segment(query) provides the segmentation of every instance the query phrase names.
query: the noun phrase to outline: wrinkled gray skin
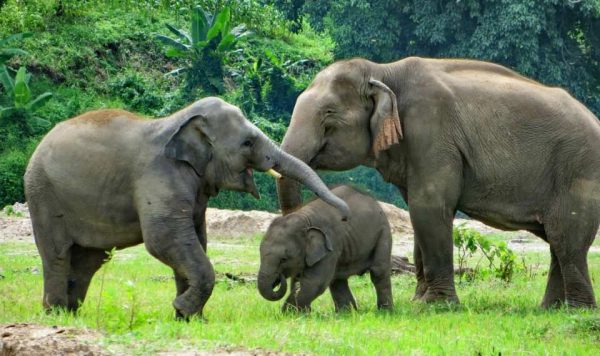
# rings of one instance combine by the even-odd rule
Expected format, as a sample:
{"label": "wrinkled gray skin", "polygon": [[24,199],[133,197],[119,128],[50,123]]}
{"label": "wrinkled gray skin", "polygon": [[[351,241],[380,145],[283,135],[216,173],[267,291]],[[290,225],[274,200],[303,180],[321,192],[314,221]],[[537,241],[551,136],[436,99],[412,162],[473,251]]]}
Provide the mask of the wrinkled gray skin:
{"label": "wrinkled gray skin", "polygon": [[87,113],[57,125],[41,142],[30,160],[25,177],[26,194],[30,209],[36,243],[42,258],[44,273],[44,292],[43,303],[46,308],[61,307],[74,311],[84,299],[91,279],[107,257],[105,251],[143,243],[152,255],[174,270],[178,297],[173,302],[178,317],[200,314],[212,291],[215,279],[214,271],[206,255],[206,237],[205,214],[208,198],[217,194],[220,188],[248,192],[258,197],[251,170],[265,171],[273,167],[286,176],[299,180],[328,201],[335,204],[347,214],[347,206],[331,193],[312,170],[296,159],[284,153],[244,117],[239,109],[217,98],[205,98],[166,118],[154,120],[145,120],[123,110],[102,110]]}
{"label": "wrinkled gray skin", "polygon": [[356,303],[348,285],[348,277],[369,272],[377,294],[377,306],[381,309],[391,309],[393,305],[390,276],[391,266],[391,249],[392,243],[390,227],[386,217],[378,203],[374,199],[347,186],[340,186],[331,190],[349,205],[352,218],[349,222],[342,222],[338,211],[325,204],[322,200],[314,200],[295,212],[273,220],[260,246],[261,262],[258,278],[258,288],[262,296],[268,300],[279,300],[285,295],[287,288],[286,278],[291,277],[290,293],[283,307],[283,311],[292,310],[309,311],[311,302],[329,288],[337,311],[352,308],[356,309]]}
{"label": "wrinkled gray skin", "polygon": [[[396,185],[408,203],[415,232],[414,256],[418,281],[415,298],[426,302],[440,300],[458,302],[453,279],[452,256],[452,221],[458,209],[487,224],[505,230],[528,230],[550,243],[551,261],[547,287],[541,306],[548,307],[563,304],[592,307],[596,304],[587,265],[587,253],[597,231],[600,217],[600,124],[593,114],[564,90],[542,85],[499,65],[479,61],[431,59],[411,57],[393,63],[379,64],[360,59],[337,62],[320,72],[304,93],[298,99],[281,148],[317,169],[344,170],[363,165],[376,168],[386,180]],[[292,211],[301,203],[298,185],[284,178],[279,183],[280,202],[284,213]]]}

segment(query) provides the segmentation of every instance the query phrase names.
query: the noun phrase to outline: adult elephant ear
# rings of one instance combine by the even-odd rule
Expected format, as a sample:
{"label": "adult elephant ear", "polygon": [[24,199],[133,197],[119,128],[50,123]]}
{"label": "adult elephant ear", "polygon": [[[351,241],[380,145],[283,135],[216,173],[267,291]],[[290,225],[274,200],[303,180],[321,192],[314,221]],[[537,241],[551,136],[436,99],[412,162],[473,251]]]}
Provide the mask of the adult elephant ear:
{"label": "adult elephant ear", "polygon": [[207,117],[198,114],[179,118],[171,123],[176,126],[165,146],[165,155],[170,158],[185,162],[191,166],[198,176],[203,176],[208,162],[212,159],[212,143],[214,139],[211,134],[210,121]]}
{"label": "adult elephant ear", "polygon": [[307,233],[306,254],[305,261],[307,266],[310,267],[312,266],[321,260],[329,253],[334,250],[329,236],[329,235],[319,228],[315,227],[309,227]]}
{"label": "adult elephant ear", "polygon": [[395,93],[387,86],[383,83],[372,78],[369,80],[370,94],[373,99],[375,104],[373,113],[370,119],[370,126],[372,137],[372,148],[376,158],[382,150],[387,150],[391,146],[398,143],[403,137],[397,105],[397,99]]}

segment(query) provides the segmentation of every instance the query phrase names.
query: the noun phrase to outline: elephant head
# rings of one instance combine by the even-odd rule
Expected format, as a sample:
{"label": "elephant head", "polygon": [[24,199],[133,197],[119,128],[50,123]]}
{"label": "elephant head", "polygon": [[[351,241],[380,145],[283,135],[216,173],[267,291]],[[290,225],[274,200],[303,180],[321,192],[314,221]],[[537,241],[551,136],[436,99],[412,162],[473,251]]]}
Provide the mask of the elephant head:
{"label": "elephant head", "polygon": [[339,209],[344,217],[348,217],[348,206],[336,196],[332,194],[312,169],[296,158],[284,152],[261,131],[247,120],[240,109],[218,98],[210,97],[198,101],[170,117],[164,135],[166,137],[165,152],[168,157],[187,163],[192,167],[197,175],[204,178],[205,190],[209,195],[214,195],[221,189],[249,192],[258,198],[259,196],[254,182],[252,169],[274,172],[278,171],[283,175],[305,185],[325,201]]}
{"label": "elephant head", "polygon": [[260,293],[265,299],[273,301],[281,299],[286,294],[287,288],[286,278],[299,276],[305,269],[314,265],[328,255],[333,249],[329,234],[322,229],[311,225],[308,219],[298,214],[292,214],[274,219],[260,245],[261,262],[258,277],[258,288]]}
{"label": "elephant head", "polygon": [[[402,138],[401,122],[398,113],[396,94],[382,82],[386,70],[380,65],[361,59],[354,59],[348,61],[336,62],[319,73],[310,85],[298,98],[292,116],[290,125],[281,146],[283,150],[305,162],[315,169],[345,170],[361,165],[372,166],[375,158],[382,151],[399,142]],[[298,184],[287,179],[283,179],[278,182],[280,204],[284,214],[292,211],[300,205],[301,199]]]}

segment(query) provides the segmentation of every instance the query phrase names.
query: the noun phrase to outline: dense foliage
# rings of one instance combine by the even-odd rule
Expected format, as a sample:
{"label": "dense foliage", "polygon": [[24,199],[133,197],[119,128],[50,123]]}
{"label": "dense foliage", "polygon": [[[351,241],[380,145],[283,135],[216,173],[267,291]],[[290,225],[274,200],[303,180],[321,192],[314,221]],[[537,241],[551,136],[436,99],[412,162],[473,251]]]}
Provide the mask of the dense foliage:
{"label": "dense foliage", "polygon": [[378,61],[391,61],[410,56],[475,58],[500,63],[547,84],[564,87],[586,104],[598,115],[600,111],[600,0],[460,0],[454,1],[420,0],[403,1],[391,0],[342,0],[322,1],[300,0],[273,0],[275,4],[285,13],[286,17],[298,23],[303,17],[309,20],[313,27],[327,31],[336,42],[335,53],[336,58],[359,56]]}
{"label": "dense foliage", "polygon": [[[319,70],[337,58],[361,56],[378,61],[391,61],[410,55],[442,57],[471,57],[499,62],[548,84],[566,87],[596,113],[600,114],[600,0],[516,0],[404,1],[384,0],[322,1],[300,0],[55,0],[0,0],[0,39],[22,32],[32,32],[33,36],[5,45],[25,52],[11,51],[10,58],[2,57],[11,78],[15,79],[20,67],[32,76],[27,85],[30,100],[50,91],[54,96],[42,106],[48,95],[34,105],[23,121],[12,115],[0,122],[0,206],[23,200],[22,177],[28,158],[44,133],[56,123],[91,109],[119,107],[152,117],[164,116],[181,108],[196,98],[217,93],[226,100],[242,108],[250,119],[276,141],[282,140],[296,98]],[[404,206],[396,188],[383,182],[378,172],[362,167],[349,172],[322,174],[328,183],[350,182],[370,192],[380,199]],[[223,192],[211,202],[212,206],[275,210],[277,205],[274,181],[259,173],[256,177],[262,200],[232,192]],[[206,31],[197,31],[197,36],[207,36],[212,26],[221,27],[212,34],[219,34],[190,52],[194,40],[186,42],[203,23]],[[0,108],[15,107],[14,94],[3,86],[0,90]],[[179,68],[191,69],[191,76],[164,76]],[[246,33],[236,26],[244,24],[253,35],[232,39],[227,36]],[[172,37],[172,46],[167,46],[156,37]],[[216,65],[209,67],[206,58],[216,54]]]}

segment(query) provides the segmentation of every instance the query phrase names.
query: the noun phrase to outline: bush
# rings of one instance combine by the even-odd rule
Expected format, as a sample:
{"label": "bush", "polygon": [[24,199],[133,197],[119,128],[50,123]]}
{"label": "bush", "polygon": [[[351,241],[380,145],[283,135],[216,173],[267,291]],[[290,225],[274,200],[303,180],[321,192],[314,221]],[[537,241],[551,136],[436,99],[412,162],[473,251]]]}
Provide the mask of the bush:
{"label": "bush", "polygon": [[34,145],[30,145],[27,149],[23,150],[14,149],[0,154],[0,206],[4,206],[16,202],[24,202],[25,198],[23,184],[23,176],[25,172],[29,157],[33,150]]}
{"label": "bush", "polygon": [[[454,244],[458,251],[458,258],[459,270],[464,271],[467,269],[467,263],[478,251],[481,255],[474,268],[471,277],[492,275],[506,282],[511,282],[514,272],[520,267],[516,265],[517,257],[515,253],[507,246],[506,242],[502,241],[495,243],[485,236],[480,234],[478,231],[464,227],[464,224],[453,229],[453,236]],[[479,267],[483,259],[488,263],[487,268]],[[461,279],[465,275],[461,273]]]}

